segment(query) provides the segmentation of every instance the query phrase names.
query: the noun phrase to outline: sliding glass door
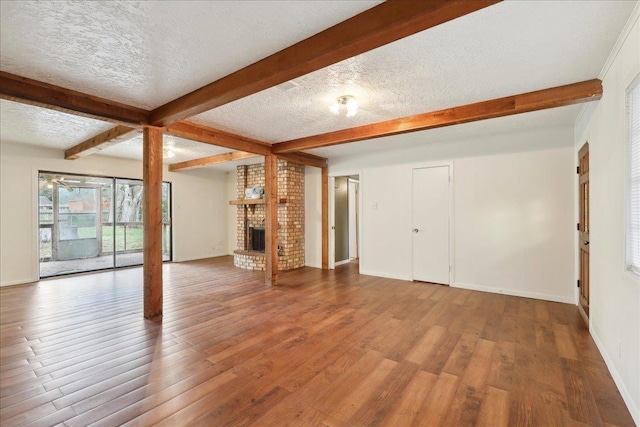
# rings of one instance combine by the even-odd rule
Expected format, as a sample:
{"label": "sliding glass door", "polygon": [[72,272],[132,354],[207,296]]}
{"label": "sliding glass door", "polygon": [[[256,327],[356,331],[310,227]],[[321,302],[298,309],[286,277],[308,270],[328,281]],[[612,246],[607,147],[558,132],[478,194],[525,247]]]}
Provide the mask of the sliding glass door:
{"label": "sliding glass door", "polygon": [[[39,177],[39,247],[40,277],[45,277],[119,267],[141,265],[143,261],[143,182],[138,180],[40,172]],[[163,183],[162,189],[163,225],[163,260],[171,261],[171,183]]]}

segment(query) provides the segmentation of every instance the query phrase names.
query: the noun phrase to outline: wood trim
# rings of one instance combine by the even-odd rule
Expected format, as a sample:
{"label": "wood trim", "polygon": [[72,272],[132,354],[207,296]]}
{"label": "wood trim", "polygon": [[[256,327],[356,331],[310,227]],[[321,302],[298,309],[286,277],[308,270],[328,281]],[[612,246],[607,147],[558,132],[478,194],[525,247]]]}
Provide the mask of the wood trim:
{"label": "wood trim", "polygon": [[162,213],[161,202],[162,198],[163,138],[162,130],[145,127],[143,131],[143,188],[144,248],[143,256],[144,296],[144,319],[157,320],[162,320],[163,300],[162,255]]}
{"label": "wood trim", "polygon": [[326,158],[306,153],[300,152],[295,152],[291,153],[283,153],[278,155],[278,157],[289,162],[300,164],[307,166],[315,167],[320,168],[326,168],[328,160]]}
{"label": "wood trim", "polygon": [[146,110],[76,91],[5,72],[0,72],[0,98],[55,110],[67,113],[120,124],[137,126],[146,123],[150,112]]}
{"label": "wood trim", "polygon": [[152,111],[150,121],[153,125],[165,126],[274,86],[376,48],[489,6],[501,0],[480,0],[468,1],[446,0],[432,0],[430,1],[387,1],[265,58],[231,74],[168,103]]}
{"label": "wood trim", "polygon": [[129,134],[137,130],[138,129],[127,126],[119,125],[64,151],[66,160],[73,160],[93,154],[108,147],[118,144],[127,139]]}
{"label": "wood trim", "polygon": [[322,212],[322,270],[329,270],[329,221],[328,216],[329,212],[328,205],[329,200],[328,181],[328,168],[326,167],[321,170],[321,188],[322,196],[321,194]]}
{"label": "wood trim", "polygon": [[272,145],[272,151],[278,154],[329,146],[392,135],[436,128],[506,116],[586,102],[600,99],[603,93],[602,82],[598,79],[586,81],[472,104],[396,119],[288,141]]}
{"label": "wood trim", "polygon": [[265,215],[265,284],[273,286],[277,285],[279,263],[278,256],[278,226],[277,183],[277,157],[273,155],[269,155],[265,157],[265,194],[266,198]]}
{"label": "wood trim", "polygon": [[[258,205],[267,204],[265,199],[239,199],[237,200],[233,200],[229,201],[229,205]],[[285,198],[279,198],[277,201],[278,204],[285,204],[287,203],[287,199]]]}
{"label": "wood trim", "polygon": [[170,125],[163,130],[167,134],[209,144],[265,156],[271,154],[271,145],[267,143],[233,134],[231,133],[185,121]]}
{"label": "wood trim", "polygon": [[[169,165],[169,171],[177,171],[210,165],[252,158],[260,156],[259,154],[239,151],[227,153],[181,162]],[[327,159],[325,158],[306,153],[286,153],[277,157],[291,162],[308,166],[319,167],[326,167],[327,163]]]}
{"label": "wood trim", "polygon": [[252,158],[260,156],[261,155],[257,154],[241,151],[236,151],[232,152],[217,155],[176,163],[169,165],[168,170],[173,172],[183,170],[207,166],[210,165],[240,160]]}

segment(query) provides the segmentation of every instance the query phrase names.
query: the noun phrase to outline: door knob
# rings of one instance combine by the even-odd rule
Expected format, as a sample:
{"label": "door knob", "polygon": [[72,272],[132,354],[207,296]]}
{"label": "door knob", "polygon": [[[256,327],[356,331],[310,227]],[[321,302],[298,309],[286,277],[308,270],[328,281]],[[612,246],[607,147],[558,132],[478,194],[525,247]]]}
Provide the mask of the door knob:
{"label": "door knob", "polygon": [[585,241],[584,244],[585,246],[589,245],[589,241]]}
{"label": "door knob", "polygon": [[416,228],[414,229],[413,230],[414,233],[418,233],[419,231],[420,230]]}

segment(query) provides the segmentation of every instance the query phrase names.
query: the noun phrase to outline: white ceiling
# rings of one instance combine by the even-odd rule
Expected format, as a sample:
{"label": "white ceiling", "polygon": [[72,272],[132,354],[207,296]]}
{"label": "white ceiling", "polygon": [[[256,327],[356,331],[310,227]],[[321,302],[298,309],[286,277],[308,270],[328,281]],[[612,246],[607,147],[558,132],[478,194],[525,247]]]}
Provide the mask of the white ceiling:
{"label": "white ceiling", "polygon": [[[561,1],[512,1],[501,3],[309,74],[294,80],[299,86],[286,90],[275,87],[196,116],[193,121],[270,142],[278,142],[391,119],[587,80],[597,77],[633,7],[635,2]],[[339,95],[352,94],[363,104],[357,116],[350,118],[329,114],[329,107]]]}
{"label": "white ceiling", "polygon": [[[295,84],[272,88],[193,117],[197,122],[269,142],[276,142],[594,78],[598,75],[637,1],[586,1],[507,1],[296,79]],[[145,108],[152,109],[348,18],[380,2],[365,1],[315,1],[105,2],[42,2],[0,1],[0,70]],[[0,140],[66,149],[109,128],[111,124],[2,100],[0,104]],[[504,133],[525,128],[572,125],[581,107],[575,106],[472,124],[420,132],[417,138],[400,138],[395,146],[472,136],[478,133]],[[311,151],[331,158],[389,148],[388,138],[320,149]],[[229,151],[177,138],[172,163]],[[362,104],[357,116],[349,119],[330,115],[328,106],[338,95],[354,94]],[[101,154],[137,159],[142,156],[140,137],[104,150]]]}
{"label": "white ceiling", "polygon": [[247,1],[4,1],[0,2],[0,65],[4,71],[147,109],[153,109],[325,29],[379,3],[374,1]]}

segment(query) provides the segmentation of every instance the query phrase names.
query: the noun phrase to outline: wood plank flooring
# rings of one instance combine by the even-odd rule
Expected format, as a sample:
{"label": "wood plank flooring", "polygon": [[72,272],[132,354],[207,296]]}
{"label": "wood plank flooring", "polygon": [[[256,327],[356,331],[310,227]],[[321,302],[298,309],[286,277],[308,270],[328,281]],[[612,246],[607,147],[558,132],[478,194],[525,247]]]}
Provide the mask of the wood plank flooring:
{"label": "wood plank flooring", "polygon": [[164,319],[160,325],[142,319],[142,272],[140,268],[57,279],[0,289],[0,425],[5,426],[145,426],[152,425],[175,426],[448,426],[467,425],[490,426],[630,426],[634,424],[608,371],[575,306],[445,287],[358,275],[356,265],[344,265],[332,272],[306,268],[280,274],[282,285],[276,288],[265,287],[262,274],[233,268],[231,256],[164,266]]}

